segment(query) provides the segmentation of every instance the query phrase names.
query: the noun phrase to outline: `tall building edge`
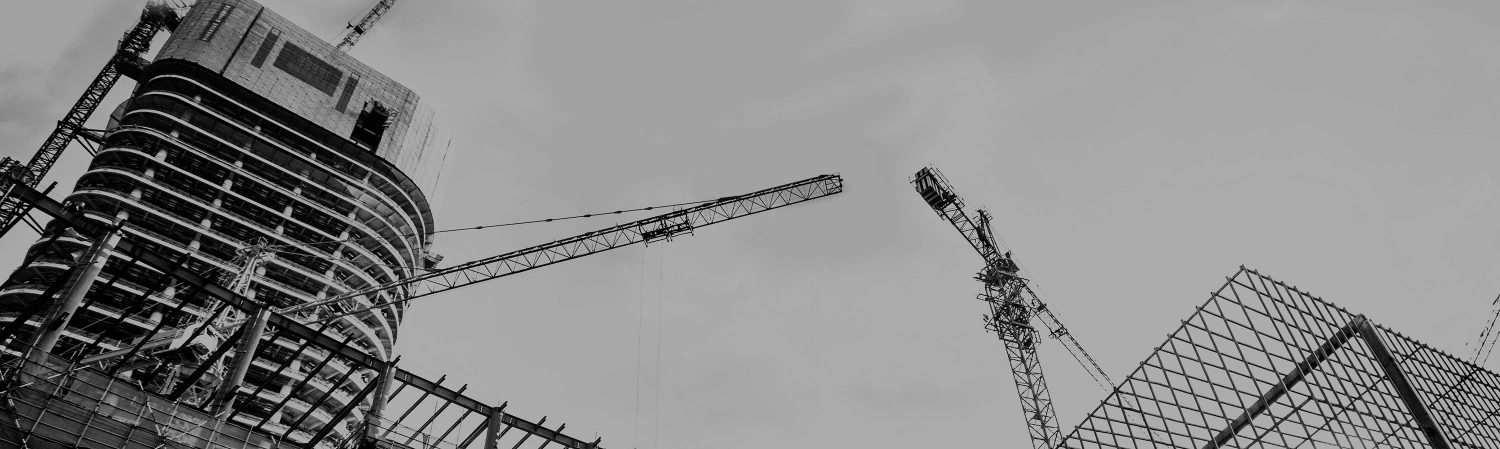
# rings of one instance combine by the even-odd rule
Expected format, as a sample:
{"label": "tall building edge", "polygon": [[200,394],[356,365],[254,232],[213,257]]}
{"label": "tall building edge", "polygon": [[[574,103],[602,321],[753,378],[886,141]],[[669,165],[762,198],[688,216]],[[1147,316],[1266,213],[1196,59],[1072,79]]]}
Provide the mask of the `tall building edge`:
{"label": "tall building edge", "polygon": [[[237,252],[262,240],[276,249],[275,257],[257,267],[245,296],[281,308],[397,281],[442,260],[430,251],[434,229],[433,207],[451,157],[449,141],[428,103],[409,90],[262,6],[250,0],[202,0],[191,7],[126,101],[113,111],[103,144],[64,202],[83,207],[87,218],[101,224],[123,219],[125,237],[177,261],[194,272],[226,279],[240,271]],[[240,389],[247,397],[235,421],[255,424],[268,417],[267,432],[319,428],[333,419],[339,403],[307,400],[336,391],[357,394],[378,376],[375,372],[356,373],[340,386],[329,382],[354,369],[338,363],[321,363],[329,354],[307,350],[280,365],[253,364]],[[149,290],[139,275],[100,276],[52,353],[82,357],[81,351],[107,352],[127,348],[158,325],[177,330],[211,319],[213,304],[190,304],[179,309],[173,286],[147,295],[148,305],[123,316],[123,324],[97,334],[98,324],[121,318],[131,302]],[[53,240],[44,236],[28,249],[35,261],[16,270],[0,296],[0,325],[7,324],[85,253],[91,242],[71,232]],[[390,360],[406,305],[398,304],[336,319],[323,331],[379,359]],[[158,392],[173,388],[172,375],[145,378],[155,365],[120,374]],[[308,311],[297,318],[311,320],[371,304],[375,298],[359,298]],[[160,359],[179,372],[198,368],[190,361]],[[19,337],[1,349],[14,357],[24,349]],[[336,426],[333,437],[345,436],[353,427]],[[343,419],[352,423],[363,418],[358,410]],[[208,381],[222,377],[223,367],[215,367]],[[32,317],[24,327],[35,330],[40,320]]]}

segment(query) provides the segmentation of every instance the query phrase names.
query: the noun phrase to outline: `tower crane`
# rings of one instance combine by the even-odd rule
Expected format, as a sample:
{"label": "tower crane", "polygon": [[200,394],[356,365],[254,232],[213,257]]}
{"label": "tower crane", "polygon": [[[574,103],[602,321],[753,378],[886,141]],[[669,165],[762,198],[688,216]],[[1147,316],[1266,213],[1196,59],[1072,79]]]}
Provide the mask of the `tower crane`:
{"label": "tower crane", "polygon": [[[40,147],[27,163],[8,157],[0,159],[0,189],[11,191],[13,185],[19,184],[29,188],[37,186],[49,171],[69,144],[76,139],[86,142],[99,140],[103,134],[82,129],[84,124],[122,75],[133,78],[137,77],[148,63],[143,57],[150,48],[152,39],[161,31],[175,29],[180,19],[175,10],[164,2],[152,1],[147,4],[136,24],[123,36],[109,60]],[[13,194],[0,198],[0,237],[18,223],[30,209]]]}
{"label": "tower crane", "polygon": [[1039,332],[1031,323],[1034,317],[1046,327],[1050,336],[1060,341],[1098,383],[1114,384],[1093,359],[1032,290],[1027,279],[1019,275],[1019,267],[1008,251],[1002,253],[990,227],[991,217],[985,210],[976,210],[977,222],[965,214],[963,202],[943,175],[934,168],[924,167],[918,171],[911,182],[922,199],[940,216],[952,224],[980,255],[985,264],[976,278],[983,283],[983,292],[977,298],[988,304],[990,311],[984,318],[986,330],[995,332],[1004,345],[1034,448],[1056,448],[1060,443],[1060,434],[1049,392],[1039,364],[1037,349]]}
{"label": "tower crane", "polygon": [[396,3],[396,0],[379,0],[375,6],[362,18],[358,24],[352,23],[348,24],[347,31],[336,46],[339,51],[347,51],[358,42],[361,37],[372,28],[375,23]]}
{"label": "tower crane", "polygon": [[[818,176],[745,194],[725,197],[667,213],[429,272],[390,283],[349,292],[326,299],[278,309],[273,312],[282,316],[315,315],[307,321],[320,322],[391,306],[419,298],[638,243],[665,241],[706,226],[841,193],[844,181],[838,174]],[[127,349],[89,357],[82,362],[88,364],[128,354]],[[232,331],[246,321],[241,319],[218,327],[219,332]],[[321,315],[308,313],[324,307],[331,312]],[[173,350],[176,346],[165,346],[161,351]]]}
{"label": "tower crane", "polygon": [[[667,240],[709,225],[840,193],[844,182],[838,174],[819,176],[746,194],[721,198],[683,209],[595,231],[430,272],[391,283],[350,292],[327,299],[284,308],[276,312],[288,315],[323,306],[341,309],[323,320],[390,306],[422,297],[637,243],[646,243]],[[368,305],[347,307],[340,303],[354,302],[363,298]],[[381,298],[380,294],[393,291],[399,293]]]}

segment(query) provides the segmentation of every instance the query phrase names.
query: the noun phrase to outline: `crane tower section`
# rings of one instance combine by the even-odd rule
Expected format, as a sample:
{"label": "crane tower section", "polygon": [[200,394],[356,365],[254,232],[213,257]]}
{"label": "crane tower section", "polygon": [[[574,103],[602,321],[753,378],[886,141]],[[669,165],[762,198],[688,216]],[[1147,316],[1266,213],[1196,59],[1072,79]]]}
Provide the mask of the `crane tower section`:
{"label": "crane tower section", "polygon": [[1059,443],[1059,429],[1047,386],[1041,370],[1037,352],[1038,332],[1030,323],[1039,301],[1026,301],[1032,297],[1026,279],[1017,275],[1018,267],[1008,252],[1001,253],[989,225],[990,217],[984,210],[977,211],[977,222],[965,213],[963,202],[940,172],[928,166],[918,171],[912,183],[923,200],[940,216],[953,225],[980,254],[986,264],[976,278],[984,283],[984,291],[978,296],[990,309],[985,318],[985,327],[998,335],[1005,348],[1031,439],[1035,448],[1053,448]]}

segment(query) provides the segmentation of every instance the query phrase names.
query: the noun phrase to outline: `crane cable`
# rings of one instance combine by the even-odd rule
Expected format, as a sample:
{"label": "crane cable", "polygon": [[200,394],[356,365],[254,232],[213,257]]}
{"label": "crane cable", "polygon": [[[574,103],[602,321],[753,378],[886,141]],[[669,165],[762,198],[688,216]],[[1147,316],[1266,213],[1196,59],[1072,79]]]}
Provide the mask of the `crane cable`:
{"label": "crane cable", "polygon": [[661,345],[662,323],[662,311],[664,307],[663,296],[664,286],[665,258],[666,246],[661,247],[658,266],[659,272],[657,310],[657,336],[655,365],[656,369],[654,393],[655,393],[655,402],[652,410],[655,415],[655,426],[653,432],[654,443],[653,447],[660,449],[660,424],[661,420],[660,405],[660,387],[662,374],[661,369]]}
{"label": "crane cable", "polygon": [[[603,212],[520,221],[473,226],[433,231],[431,234],[445,233],[513,226],[528,224],[543,223],[626,213],[699,204],[717,201],[717,199],[713,199],[625,209],[608,212]],[[361,239],[374,238],[373,236],[354,237],[320,241],[304,242],[299,244],[310,246],[319,244],[336,243],[351,243]],[[395,234],[391,237],[418,237],[424,235],[420,233],[409,233],[405,234]],[[269,245],[268,248],[273,249],[281,247],[295,247],[297,244],[284,244],[282,245]]]}
{"label": "crane cable", "polygon": [[638,296],[638,315],[636,367],[636,376],[635,387],[636,391],[635,408],[634,429],[634,441],[633,448],[639,448],[639,437],[640,395],[642,330],[644,317],[644,293],[645,267],[647,247],[642,246],[641,261],[639,269]]}
{"label": "crane cable", "polygon": [[[1114,393],[1121,401],[1121,405],[1135,410],[1140,416],[1142,423],[1153,436],[1161,438],[1166,441],[1170,441],[1167,437],[1151,427],[1146,423],[1144,411],[1135,401],[1124,395],[1123,390],[1116,391],[1113,387],[1100,380],[1088,366],[1084,366],[1085,370],[1096,383],[1104,389],[1106,393]],[[1041,287],[1030,274],[1028,270],[1024,267],[1017,265],[1018,271],[1022,272],[1023,276],[1027,279],[1027,285],[1034,288],[1034,293],[1042,299],[1046,297]],[[986,232],[997,240],[1000,245],[1008,252],[1012,251],[1007,242],[1000,236],[992,232]],[[1085,361],[1076,354],[1065,344],[1060,341],[1060,338],[1055,338],[1067,349],[1070,354],[1080,365],[1084,365]],[[1113,382],[1103,370],[1095,362],[1094,367],[1105,379]],[[1079,343],[1079,351],[1085,351]],[[1129,414],[1123,414],[1128,421]],[[1500,303],[1500,297],[1497,297],[1497,303]],[[1045,321],[1038,318],[1045,325]],[[1045,305],[1050,302],[1043,301]]]}
{"label": "crane cable", "polygon": [[1470,361],[1484,367],[1490,355],[1494,348],[1494,333],[1497,320],[1500,320],[1500,295],[1492,303],[1493,311],[1489,320],[1480,332],[1474,354]]}
{"label": "crane cable", "polygon": [[[656,334],[656,355],[653,364],[654,368],[653,407],[652,412],[654,417],[653,428],[654,447],[660,448],[660,423],[661,345],[664,273],[665,245],[659,253],[658,268]],[[636,382],[635,441],[634,447],[639,448],[640,414],[640,390],[642,371],[641,357],[643,353],[644,291],[646,272],[647,247],[643,247],[640,269],[640,280],[638,287],[637,375]]]}

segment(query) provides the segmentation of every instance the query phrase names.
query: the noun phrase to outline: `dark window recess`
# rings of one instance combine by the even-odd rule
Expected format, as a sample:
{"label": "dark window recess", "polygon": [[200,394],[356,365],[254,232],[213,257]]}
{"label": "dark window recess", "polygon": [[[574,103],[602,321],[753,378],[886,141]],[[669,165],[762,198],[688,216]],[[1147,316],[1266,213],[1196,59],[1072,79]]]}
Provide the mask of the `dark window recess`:
{"label": "dark window recess", "polygon": [[232,10],[233,6],[226,3],[221,3],[219,7],[216,11],[210,18],[208,23],[199,37],[201,41],[210,41],[221,27],[224,21]]}
{"label": "dark window recess", "polygon": [[377,148],[379,143],[392,115],[390,110],[378,102],[373,100],[366,103],[365,109],[361,112],[351,135],[351,139],[373,150]]}
{"label": "dark window recess", "polygon": [[275,29],[271,29],[261,44],[251,61],[251,65],[257,68],[261,67],[276,43],[280,34],[279,30]]}
{"label": "dark window recess", "polygon": [[348,103],[353,92],[357,86],[360,80],[359,75],[352,73],[341,94],[340,95],[335,107],[338,112],[345,112]]}
{"label": "dark window recess", "polygon": [[341,70],[289,42],[285,44],[274,62],[274,66],[327,94],[332,95],[343,75]]}

